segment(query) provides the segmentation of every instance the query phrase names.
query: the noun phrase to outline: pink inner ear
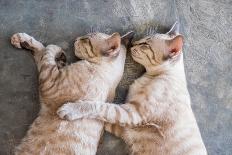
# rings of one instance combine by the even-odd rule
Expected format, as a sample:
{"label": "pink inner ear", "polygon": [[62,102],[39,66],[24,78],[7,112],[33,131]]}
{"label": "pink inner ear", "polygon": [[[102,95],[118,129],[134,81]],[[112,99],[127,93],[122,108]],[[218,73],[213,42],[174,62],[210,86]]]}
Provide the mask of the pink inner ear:
{"label": "pink inner ear", "polygon": [[177,36],[173,39],[169,41],[169,55],[170,55],[174,56],[175,55],[182,49],[183,43],[183,37],[180,35]]}
{"label": "pink inner ear", "polygon": [[171,53],[175,53],[179,51],[177,49],[173,49],[169,52]]}

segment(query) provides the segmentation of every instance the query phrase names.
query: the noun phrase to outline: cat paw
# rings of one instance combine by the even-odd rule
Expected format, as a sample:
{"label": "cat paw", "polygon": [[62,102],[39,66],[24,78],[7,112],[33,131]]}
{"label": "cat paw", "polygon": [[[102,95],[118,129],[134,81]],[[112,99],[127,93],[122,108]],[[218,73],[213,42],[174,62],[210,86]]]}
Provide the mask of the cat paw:
{"label": "cat paw", "polygon": [[18,33],[14,34],[11,38],[11,44],[17,48],[23,48],[30,49],[28,48],[32,47],[32,43],[33,37],[32,37],[25,33]]}
{"label": "cat paw", "polygon": [[62,106],[58,109],[57,113],[60,118],[65,119],[71,121],[76,119],[87,118],[91,118],[91,116],[95,113],[96,113],[93,109],[93,104],[92,104],[87,101],[77,101],[79,102],[71,103],[67,103]]}
{"label": "cat paw", "polygon": [[55,57],[55,59],[57,66],[59,69],[64,67],[65,65],[66,67],[66,56],[64,52],[62,52],[58,53]]}
{"label": "cat paw", "polygon": [[58,116],[62,119],[65,119],[71,121],[77,118],[75,117],[77,116],[73,116],[75,115],[74,108],[76,108],[72,106],[72,103],[68,103],[66,104],[65,104],[59,108],[57,112]]}

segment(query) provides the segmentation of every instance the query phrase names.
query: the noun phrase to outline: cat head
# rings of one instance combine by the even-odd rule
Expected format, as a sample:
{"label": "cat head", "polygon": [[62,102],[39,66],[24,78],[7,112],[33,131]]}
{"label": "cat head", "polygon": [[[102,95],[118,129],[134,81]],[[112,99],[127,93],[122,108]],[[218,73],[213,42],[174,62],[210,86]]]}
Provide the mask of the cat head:
{"label": "cat head", "polygon": [[84,59],[89,61],[96,62],[103,59],[100,58],[103,58],[109,60],[113,59],[113,58],[117,57],[120,51],[121,44],[121,40],[127,38],[128,37],[123,36],[123,38],[121,39],[121,38],[120,34],[116,32],[111,35],[109,35],[102,33],[91,33],[84,36],[80,37],[77,38],[74,44],[75,50],[75,55],[81,59]]}
{"label": "cat head", "polygon": [[179,24],[176,22],[172,27],[168,33],[164,34],[157,34],[149,36],[146,36],[146,37],[134,42],[131,51],[132,56],[135,61],[141,64],[147,69],[147,68],[156,66],[161,65],[164,63],[169,62],[178,58],[181,54],[183,43],[183,36],[179,34]]}

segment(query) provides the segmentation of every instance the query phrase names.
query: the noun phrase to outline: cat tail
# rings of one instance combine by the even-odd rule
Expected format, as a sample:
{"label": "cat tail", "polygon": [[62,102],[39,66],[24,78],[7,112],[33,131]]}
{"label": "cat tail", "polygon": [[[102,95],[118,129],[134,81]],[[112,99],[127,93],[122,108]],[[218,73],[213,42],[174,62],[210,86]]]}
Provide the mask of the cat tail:
{"label": "cat tail", "polygon": [[124,128],[116,124],[105,123],[104,127],[106,131],[116,136],[117,137],[122,137],[122,136],[124,132]]}

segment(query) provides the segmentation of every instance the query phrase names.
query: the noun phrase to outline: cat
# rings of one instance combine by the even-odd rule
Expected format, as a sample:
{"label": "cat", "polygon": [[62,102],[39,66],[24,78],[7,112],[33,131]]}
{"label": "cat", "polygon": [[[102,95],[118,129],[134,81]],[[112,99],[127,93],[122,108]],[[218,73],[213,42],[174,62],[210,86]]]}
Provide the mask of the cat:
{"label": "cat", "polygon": [[136,155],[206,155],[207,153],[196,121],[190,105],[190,97],[187,88],[186,79],[184,69],[182,48],[183,44],[183,36],[179,34],[179,24],[175,23],[170,30],[170,31],[165,34],[156,34],[145,37],[133,43],[133,47],[131,47],[131,54],[134,60],[144,66],[146,70],[146,72],[130,86],[127,98],[126,103],[121,105],[106,103],[99,101],[80,101],[76,103],[70,102],[62,106],[57,112],[60,117],[71,121],[72,120],[82,118],[95,118],[106,122],[105,129],[110,132],[123,139],[128,144],[131,154]]}
{"label": "cat", "polygon": [[66,65],[66,57],[64,51],[59,47],[55,45],[49,45],[46,47],[41,43],[25,33],[17,33],[12,36],[11,43],[18,48],[25,48],[32,51],[39,74],[39,90],[41,109],[38,115],[20,144],[16,147],[15,152],[16,155],[33,155],[37,154],[46,155],[92,155],[96,154],[97,148],[104,126],[104,122],[99,120],[89,119],[84,119],[71,122],[60,119],[56,114],[57,109],[64,103],[69,101],[86,100],[90,100],[113,101],[115,90],[123,74],[126,55],[126,48],[121,42],[130,43],[128,42],[133,35],[133,32],[129,32],[121,38],[119,33],[113,33],[111,36],[103,33],[93,33],[77,38],[74,44],[75,50],[75,55],[82,60],[67,66]]}

